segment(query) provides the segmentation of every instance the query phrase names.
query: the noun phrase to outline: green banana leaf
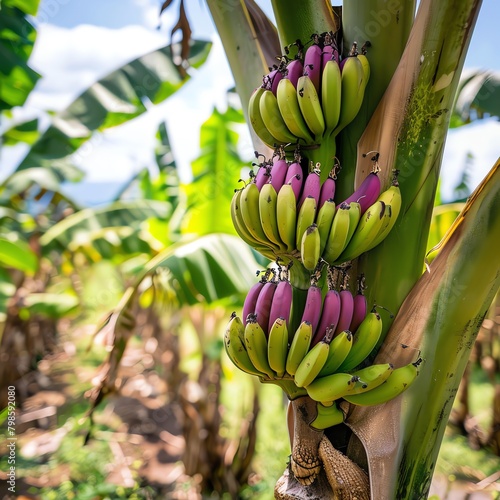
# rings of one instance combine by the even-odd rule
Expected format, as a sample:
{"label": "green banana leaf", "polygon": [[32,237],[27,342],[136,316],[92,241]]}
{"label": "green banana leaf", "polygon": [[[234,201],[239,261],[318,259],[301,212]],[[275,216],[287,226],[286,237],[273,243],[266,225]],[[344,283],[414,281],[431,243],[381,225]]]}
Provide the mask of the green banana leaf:
{"label": "green banana leaf", "polygon": [[[500,285],[500,254],[497,247],[500,240],[500,159],[486,178],[472,195],[441,243],[437,256],[406,298],[374,362],[392,362],[397,367],[413,361],[421,355],[423,361],[419,375],[410,389],[401,396],[377,407],[355,407],[347,422],[364,444],[368,457],[373,498],[427,498],[439,448],[457,390],[479,328]],[[402,349],[402,344],[410,347]]]}
{"label": "green banana leaf", "polygon": [[39,315],[51,319],[58,319],[74,315],[78,312],[80,304],[77,296],[66,293],[61,294],[51,293],[31,293],[24,298],[23,303],[23,308],[31,315]]}
{"label": "green banana leaf", "polygon": [[0,268],[0,341],[2,337],[3,325],[6,319],[7,315],[7,305],[10,298],[14,295],[16,291],[16,287],[11,278],[7,270]]}
{"label": "green banana leaf", "polygon": [[[73,153],[96,132],[119,125],[144,113],[147,109],[145,102],[157,104],[168,98],[188,80],[182,77],[172,58],[172,52],[176,47],[166,46],[136,59],[111,73],[91,86],[64,110],[53,115],[50,126],[38,139],[17,168],[19,170],[40,166],[53,165],[56,160],[61,161]],[[211,42],[195,41],[190,49],[189,63],[191,67],[198,68],[205,62],[211,47]]]}
{"label": "green banana leaf", "polygon": [[455,126],[467,124],[476,118],[481,118],[486,115],[500,117],[500,71],[468,69],[463,72],[458,88],[455,104],[453,111],[454,117],[459,119],[453,122]]}
{"label": "green banana leaf", "polygon": [[35,15],[38,9],[39,0],[4,0],[1,5],[0,22],[0,55],[0,76],[2,83],[0,87],[0,111],[7,110],[15,106],[23,105],[40,76],[29,67],[28,63],[34,44],[36,36],[36,30],[26,17],[30,15]]}
{"label": "green banana leaf", "polygon": [[166,249],[148,262],[138,274],[135,282],[125,293],[117,307],[100,328],[112,329],[114,343],[107,362],[108,366],[106,376],[94,395],[91,413],[114,384],[118,367],[129,339],[134,331],[133,308],[140,296],[146,294],[150,296],[142,302],[149,307],[151,301],[154,306],[161,307],[164,315],[167,305],[174,305],[176,309],[184,305],[190,305],[201,303],[209,305],[222,302],[233,307],[240,307],[249,288],[255,281],[255,271],[260,268],[248,246],[235,236],[220,234],[213,234],[200,237],[190,242],[180,242]]}
{"label": "green banana leaf", "polygon": [[0,267],[17,269],[31,275],[37,271],[39,263],[37,256],[26,242],[20,239],[12,240],[4,237],[0,237]]}
{"label": "green banana leaf", "polygon": [[219,232],[235,234],[234,228],[227,208],[231,201],[235,188],[240,187],[238,180],[241,176],[241,170],[245,165],[237,150],[237,145],[239,136],[234,129],[235,124],[244,123],[244,119],[242,113],[233,108],[229,107],[223,114],[215,109],[207,121],[202,125],[200,133],[200,144],[201,154],[192,164],[193,179],[190,183],[183,186],[187,199],[188,210],[183,225],[182,231],[186,234],[193,233],[201,235]]}
{"label": "green banana leaf", "polygon": [[29,121],[21,123],[10,128],[1,135],[3,146],[12,146],[21,143],[31,145],[35,143],[39,136],[38,127],[38,119],[34,119]]}
{"label": "green banana leaf", "polygon": [[[99,249],[109,258],[116,252],[112,245],[121,246],[122,251],[137,253],[148,249],[136,240],[136,234],[142,223],[151,218],[168,219],[172,213],[172,205],[167,202],[148,200],[135,200],[133,201],[119,201],[101,208],[90,208],[79,211],[72,215],[67,217],[47,230],[40,239],[43,255],[48,256],[53,251],[61,253],[68,249],[75,249],[81,246],[96,246],[99,239],[102,245]],[[106,249],[106,240],[111,248]],[[126,240],[129,235],[133,235],[129,241]]]}

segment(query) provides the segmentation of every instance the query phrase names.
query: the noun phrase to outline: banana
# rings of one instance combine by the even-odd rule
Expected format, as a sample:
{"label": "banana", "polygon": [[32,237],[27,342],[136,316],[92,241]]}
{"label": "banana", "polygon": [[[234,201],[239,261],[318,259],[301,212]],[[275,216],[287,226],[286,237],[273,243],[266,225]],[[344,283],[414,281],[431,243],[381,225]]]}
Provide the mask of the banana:
{"label": "banana", "polygon": [[301,320],[301,322],[307,322],[311,324],[312,330],[312,335],[314,335],[317,329],[320,320],[322,308],[322,292],[320,288],[316,285],[311,285],[307,292],[304,309]]}
{"label": "banana", "polygon": [[372,242],[372,248],[373,248],[383,241],[392,229],[398,218],[401,208],[402,202],[400,189],[398,184],[393,184],[390,188],[382,193],[379,197],[379,201],[386,203],[386,205],[390,207],[390,222],[378,232],[375,238]]}
{"label": "banana", "polygon": [[242,339],[244,335],[244,330],[245,328],[240,318],[234,313],[232,314],[224,335],[224,344],[226,352],[229,358],[237,368],[249,374],[261,377],[265,375],[256,369],[250,359],[246,350],[244,342]]}
{"label": "banana", "polygon": [[337,125],[333,132],[336,135],[355,118],[359,111],[363,100],[365,87],[363,82],[364,78],[364,72],[362,62],[355,56],[347,58],[342,68],[341,79],[341,106],[339,120]]}
{"label": "banana", "polygon": [[386,207],[385,203],[377,200],[373,205],[369,207],[362,217],[349,243],[335,263],[342,263],[354,259],[366,251],[370,248],[379,231],[384,225],[385,221],[384,214]]}
{"label": "banana", "polygon": [[299,213],[297,218],[296,239],[296,248],[299,249],[301,248],[302,240],[303,236],[306,232],[307,228],[313,224],[316,217],[316,213],[317,203],[316,199],[312,196],[308,196],[304,201],[299,209]]}
{"label": "banana", "polygon": [[307,321],[303,321],[297,329],[293,337],[288,353],[286,363],[286,372],[293,376],[296,372],[301,362],[307,353],[308,352],[313,332],[311,323]]}
{"label": "banana", "polygon": [[382,321],[380,316],[376,311],[372,310],[364,319],[358,328],[356,333],[353,338],[353,345],[347,357],[338,369],[342,371],[350,371],[365,360],[375,347],[380,337],[382,330]]}
{"label": "banana", "polygon": [[303,117],[300,109],[296,89],[291,80],[285,78],[279,82],[277,90],[277,99],[279,110],[284,121],[290,132],[303,141],[307,145],[314,144],[314,139],[311,134]]}
{"label": "banana", "polygon": [[341,102],[342,79],[340,68],[337,61],[333,60],[328,60],[324,66],[322,74],[321,95],[321,102],[325,123],[325,136],[328,136],[337,126],[339,122],[341,106],[342,100]]}
{"label": "banana", "polygon": [[358,388],[358,378],[348,373],[334,373],[334,374],[320,378],[316,378],[306,389],[310,398],[316,401],[334,401],[352,393]]}
{"label": "banana", "polygon": [[349,395],[343,396],[347,401],[355,405],[366,406],[370,406],[382,404],[396,397],[409,388],[416,378],[419,372],[418,367],[421,360],[393,370],[391,375],[384,383],[373,389],[363,393],[355,395]]}
{"label": "banana", "polygon": [[325,123],[318,93],[311,79],[307,76],[301,76],[297,83],[297,90],[299,106],[303,117],[308,127],[314,136],[315,141],[319,142],[325,129]]}
{"label": "banana", "polygon": [[334,167],[330,172],[328,177],[321,186],[320,194],[319,199],[318,206],[320,209],[327,200],[331,200],[333,201],[335,193],[336,187],[336,181],[335,183],[336,175],[336,171]]}
{"label": "banana", "polygon": [[354,304],[354,298],[350,290],[344,289],[339,292],[340,304],[340,313],[336,329],[335,330],[335,335],[341,334],[341,332],[350,328],[350,326],[353,314]]}
{"label": "banana", "polygon": [[268,350],[266,334],[259,324],[255,315],[249,315],[247,325],[246,323],[244,334],[245,343],[248,355],[252,363],[256,370],[263,373],[272,380],[274,377],[274,373],[269,365],[268,358]]}
{"label": "banana", "polygon": [[259,101],[259,107],[262,119],[270,134],[277,139],[280,144],[296,143],[299,139],[290,132],[284,121],[280,112],[276,97],[271,90],[264,90]]}
{"label": "banana", "polygon": [[278,230],[280,238],[287,247],[287,252],[293,252],[296,247],[296,224],[297,220],[296,205],[296,198],[291,184],[284,184],[278,193],[277,200],[277,218]]}
{"label": "banana", "polygon": [[252,94],[249,101],[248,111],[249,119],[253,129],[259,138],[268,146],[272,148],[279,142],[269,131],[264,123],[260,110],[260,100],[266,88],[258,87]]}
{"label": "banana", "polygon": [[327,199],[323,204],[319,210],[317,215],[316,222],[318,229],[320,237],[320,255],[323,255],[328,239],[335,214],[336,205],[333,199]]}
{"label": "banana", "polygon": [[369,80],[370,76],[370,65],[367,56],[363,53],[357,55],[358,59],[361,63],[363,68],[363,85],[365,89]]}
{"label": "banana", "polygon": [[270,242],[264,232],[260,221],[259,210],[259,191],[257,187],[254,183],[248,183],[243,189],[240,198],[240,208],[243,222],[246,228],[253,238],[263,246],[267,246],[271,249],[278,249],[279,247]]}
{"label": "banana", "polygon": [[309,425],[315,429],[319,430],[323,430],[336,425],[343,423],[344,419],[344,413],[338,407],[336,403],[326,406],[318,401],[317,406],[317,416]]}
{"label": "banana", "polygon": [[347,236],[347,241],[346,246],[350,241],[358,225],[362,215],[360,203],[356,202],[349,202],[349,230]]}
{"label": "banana", "polygon": [[358,378],[358,385],[352,394],[360,394],[374,389],[382,384],[392,375],[394,368],[391,363],[386,363],[382,364],[378,364],[372,365],[352,373],[352,375]]}
{"label": "banana", "polygon": [[242,313],[243,321],[246,325],[248,314],[255,314],[255,309],[258,297],[267,280],[265,275],[263,278],[253,285],[250,289],[245,298]]}
{"label": "banana", "polygon": [[[255,314],[256,320],[266,335],[267,335],[269,331],[268,329],[270,313],[274,295],[277,289],[277,284],[273,281],[269,281],[264,284],[258,296],[255,307]],[[248,323],[248,317],[247,315],[247,325]]]}
{"label": "banana", "polygon": [[287,321],[282,317],[276,319],[270,329],[268,341],[268,360],[270,368],[275,372],[278,378],[282,378],[286,370],[286,361],[288,353],[288,336]]}
{"label": "banana", "polygon": [[261,163],[259,166],[259,170],[255,176],[255,180],[254,181],[260,191],[262,189],[263,185],[269,182],[270,176],[271,167],[269,164],[265,163]]}
{"label": "banana", "polygon": [[351,323],[349,327],[350,331],[354,333],[358,330],[357,329],[366,316],[368,311],[367,300],[365,295],[360,291],[353,298],[353,313]]}
{"label": "banana", "polygon": [[317,205],[319,204],[319,200],[321,191],[320,168],[315,167],[310,170],[307,176],[304,183],[301,196],[298,203],[298,209],[299,211],[306,198],[311,197],[315,199]]}
{"label": "banana", "polygon": [[329,264],[333,264],[342,253],[348,242],[348,237],[350,221],[349,213],[350,209],[349,205],[345,204],[341,204],[338,208],[334,217],[329,235],[322,257]]}
{"label": "banana", "polygon": [[281,239],[279,234],[277,218],[277,192],[271,183],[264,184],[259,194],[259,214],[261,226],[264,233],[268,240],[278,246],[281,251],[286,251],[286,246]]}
{"label": "banana", "polygon": [[241,198],[242,190],[236,190],[232,198],[231,203],[230,211],[233,224],[236,231],[240,237],[244,242],[253,247],[258,246],[262,246],[262,243],[254,238],[253,236],[248,230],[243,220],[241,212]]}
{"label": "banana", "polygon": [[270,182],[274,188],[277,193],[284,183],[288,168],[288,163],[284,157],[278,157],[274,162],[271,168],[270,173]]}
{"label": "banana", "polygon": [[285,184],[291,184],[293,190],[295,195],[296,201],[298,201],[301,193],[304,178],[301,165],[300,164],[300,159],[296,159],[289,165],[285,179]]}
{"label": "banana", "polygon": [[303,235],[300,248],[301,254],[301,260],[305,268],[310,271],[313,271],[318,263],[320,256],[320,243],[321,245],[319,230],[317,224],[311,224],[306,230]]}
{"label": "banana", "polygon": [[316,91],[319,95],[320,90],[321,78],[321,74],[322,50],[317,44],[313,44],[307,48],[304,57],[304,70],[303,74],[308,76],[313,84]]}
{"label": "banana", "polygon": [[381,192],[381,183],[378,175],[379,169],[374,169],[365,178],[357,189],[344,201],[346,203],[357,202],[360,204],[361,212],[361,216],[377,200]]}
{"label": "banana", "polygon": [[298,80],[303,74],[304,69],[302,61],[300,59],[296,59],[289,62],[286,68],[286,78],[290,80],[296,89]]}
{"label": "banana", "polygon": [[308,351],[300,363],[294,375],[295,384],[299,387],[307,387],[317,377],[327,360],[330,346],[331,336],[331,332],[329,337],[327,336],[321,341]]}
{"label": "banana", "polygon": [[268,331],[269,331],[277,318],[284,318],[288,327],[292,303],[292,285],[286,278],[278,282],[272,301],[269,317]]}
{"label": "banana", "polygon": [[314,346],[326,336],[330,329],[334,333],[339,320],[341,309],[341,302],[339,293],[334,289],[329,289],[326,293],[323,302],[320,321],[313,338],[311,345]]}
{"label": "banana", "polygon": [[330,344],[328,357],[324,365],[318,374],[318,378],[330,375],[336,372],[348,355],[352,346],[352,335],[349,330],[345,330],[335,337]]}

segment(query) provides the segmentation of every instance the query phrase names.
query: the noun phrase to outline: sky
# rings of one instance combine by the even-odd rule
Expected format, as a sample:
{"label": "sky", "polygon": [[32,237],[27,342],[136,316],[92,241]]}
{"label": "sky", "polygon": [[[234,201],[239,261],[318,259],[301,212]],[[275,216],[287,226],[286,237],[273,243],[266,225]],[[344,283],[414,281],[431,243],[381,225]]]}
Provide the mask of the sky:
{"label": "sky", "polygon": [[[92,83],[130,60],[169,43],[169,32],[176,20],[177,6],[170,7],[159,20],[159,5],[163,2],[155,0],[42,0],[36,20],[38,34],[30,65],[43,75],[22,110],[16,110],[15,119],[43,115],[45,110],[61,110]],[[224,109],[226,102],[226,91],[233,86],[233,80],[220,42],[216,34],[208,9],[203,1],[187,0],[186,4],[187,14],[192,26],[194,38],[211,40],[214,44],[207,62],[183,88],[165,102],[149,110],[146,114],[124,125],[97,135],[75,156],[75,163],[85,171],[87,182],[111,182],[124,181],[145,166],[154,166],[155,133],[160,122],[165,120],[183,181],[190,179],[190,163],[198,154],[199,126],[209,117],[214,106]],[[476,185],[498,157],[499,151],[500,123],[494,120],[487,121],[450,132],[446,145],[443,166],[443,197],[451,196],[452,187],[457,183],[453,174],[455,165],[462,165],[467,151],[472,151],[478,168],[471,173],[471,184]],[[492,40],[500,17],[500,5],[497,0],[484,0],[470,46],[465,66],[500,70],[500,54]],[[21,146],[3,154],[4,173],[12,168],[25,153]],[[241,130],[241,153],[251,161],[253,149],[248,132],[244,126]],[[258,1],[262,8],[272,17],[271,1]]]}

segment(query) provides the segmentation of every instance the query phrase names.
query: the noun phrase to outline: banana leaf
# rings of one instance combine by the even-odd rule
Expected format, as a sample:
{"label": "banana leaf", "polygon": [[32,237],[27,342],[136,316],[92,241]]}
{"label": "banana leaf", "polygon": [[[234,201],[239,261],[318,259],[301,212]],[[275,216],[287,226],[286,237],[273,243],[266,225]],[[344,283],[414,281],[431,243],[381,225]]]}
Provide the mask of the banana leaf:
{"label": "banana leaf", "polygon": [[137,274],[134,284],[128,288],[115,310],[99,328],[111,330],[114,338],[113,347],[108,358],[106,374],[94,394],[90,414],[114,385],[118,368],[128,341],[134,331],[134,307],[142,294],[153,294],[148,302],[153,301],[154,306],[162,308],[164,314],[167,305],[175,305],[176,309],[184,305],[203,304],[212,305],[222,301],[235,307],[241,306],[248,290],[255,281],[255,271],[260,267],[249,247],[236,237],[222,234],[214,234],[200,237],[188,243],[180,242],[168,248],[149,261]]}
{"label": "banana leaf", "polygon": [[0,75],[2,82],[0,86],[0,111],[7,110],[15,106],[23,105],[40,76],[28,66],[28,60],[32,51],[36,37],[36,30],[27,18],[28,15],[35,15],[38,9],[39,0],[4,0],[1,5],[0,24],[0,52],[2,56],[0,60]]}
{"label": "banana leaf", "polygon": [[[97,239],[104,238],[108,235],[107,231],[111,233],[118,230],[113,236],[109,236],[120,243],[120,236],[124,237],[129,235],[131,230],[136,232],[141,224],[150,218],[167,219],[172,213],[172,205],[166,202],[147,200],[136,200],[128,202],[122,201],[115,202],[108,206],[100,208],[90,208],[79,211],[67,217],[47,230],[40,239],[43,255],[48,256],[52,251],[63,252],[68,249],[80,245],[94,245]],[[124,232],[121,228],[125,228],[129,231]]]}
{"label": "banana leaf", "polygon": [[77,313],[79,309],[79,299],[74,295],[66,293],[61,294],[51,293],[31,293],[24,298],[23,303],[23,309],[26,309],[30,315],[40,315],[40,316],[52,319],[59,319],[64,317],[68,317]]}
{"label": "banana leaf", "polygon": [[[66,109],[51,116],[51,124],[35,143],[17,168],[19,170],[40,166],[53,165],[55,160],[61,161],[73,153],[85,142],[91,138],[94,131],[100,131],[119,125],[144,113],[147,109],[147,103],[157,104],[164,101],[180,88],[188,80],[182,77],[178,67],[173,63],[172,52],[176,47],[166,46],[136,59],[114,71],[91,86],[73,101]],[[191,67],[198,68],[205,62],[212,44],[204,41],[194,41],[191,47],[188,61]]]}
{"label": "banana leaf", "polygon": [[21,271],[27,274],[33,275],[37,271],[39,263],[37,255],[34,252],[26,242],[20,239],[12,240],[4,237],[0,237],[0,267],[7,268],[13,268]]}

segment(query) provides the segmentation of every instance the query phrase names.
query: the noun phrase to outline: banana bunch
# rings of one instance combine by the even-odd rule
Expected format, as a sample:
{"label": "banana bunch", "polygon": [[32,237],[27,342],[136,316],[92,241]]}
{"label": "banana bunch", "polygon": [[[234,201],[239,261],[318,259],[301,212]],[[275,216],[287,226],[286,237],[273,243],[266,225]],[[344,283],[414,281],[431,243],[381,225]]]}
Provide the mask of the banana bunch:
{"label": "banana bunch", "polygon": [[324,261],[331,265],[338,265],[353,259],[382,242],[394,226],[401,208],[401,193],[395,176],[391,186],[382,192],[377,167],[369,173],[357,190],[349,197],[338,205],[334,202],[337,166],[333,167],[327,179],[321,184],[319,166],[312,166],[304,177],[300,154],[296,152],[294,159],[288,163],[282,150],[269,162],[262,162],[258,171],[242,189],[235,191],[231,205],[231,214],[235,230],[244,241],[271,260],[290,256],[299,258],[307,270],[314,271],[320,262]]}
{"label": "banana bunch", "polygon": [[301,49],[294,60],[288,60],[287,56],[281,56],[281,65],[270,68],[270,72],[264,76],[262,85],[255,90],[250,98],[248,110],[250,121],[254,130],[264,143],[271,147],[281,144],[301,144],[306,145],[319,144],[323,137],[335,136],[356,117],[362,103],[366,86],[370,75],[369,63],[365,54],[358,54],[355,43],[347,57],[341,61],[333,33],[314,37],[314,42],[304,53]]}
{"label": "banana bunch", "polygon": [[263,278],[251,288],[245,300],[243,311],[243,321],[233,312],[224,336],[224,345],[229,358],[240,370],[260,378],[261,382],[271,382],[280,385],[290,398],[306,394],[318,403],[318,416],[311,424],[314,428],[321,429],[343,422],[343,414],[336,404],[341,398],[355,405],[373,405],[383,403],[395,397],[408,388],[417,375],[420,361],[397,369],[388,363],[359,368],[376,346],[382,332],[382,319],[374,308],[368,313],[366,300],[360,288],[355,296],[345,288],[339,292],[330,288],[323,299],[321,289],[314,283],[308,290],[299,327],[290,335],[290,317],[292,305],[292,287],[286,276],[276,279],[273,272],[266,272]]}

